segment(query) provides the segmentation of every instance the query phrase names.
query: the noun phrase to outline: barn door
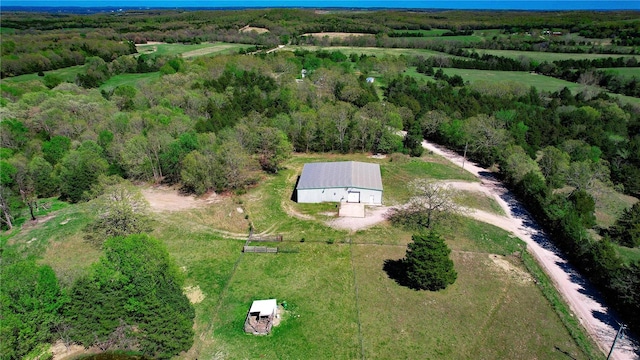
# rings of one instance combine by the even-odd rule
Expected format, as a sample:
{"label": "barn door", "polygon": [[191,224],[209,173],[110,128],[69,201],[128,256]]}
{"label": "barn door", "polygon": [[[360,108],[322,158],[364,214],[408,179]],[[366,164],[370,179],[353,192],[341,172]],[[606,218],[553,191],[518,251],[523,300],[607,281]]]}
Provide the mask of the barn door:
{"label": "barn door", "polygon": [[348,195],[347,202],[352,203],[359,203],[360,201],[360,192],[348,192]]}

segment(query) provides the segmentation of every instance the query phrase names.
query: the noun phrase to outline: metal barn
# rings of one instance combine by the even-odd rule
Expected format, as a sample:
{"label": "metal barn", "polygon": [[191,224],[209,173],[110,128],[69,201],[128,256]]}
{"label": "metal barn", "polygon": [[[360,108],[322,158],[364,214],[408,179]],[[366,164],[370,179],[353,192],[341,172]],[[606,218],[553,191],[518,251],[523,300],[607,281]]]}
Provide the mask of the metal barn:
{"label": "metal barn", "polygon": [[374,205],[381,205],[383,189],[379,164],[351,161],[346,162],[333,162],[311,163],[305,164],[296,188],[297,203],[342,202],[359,203]]}

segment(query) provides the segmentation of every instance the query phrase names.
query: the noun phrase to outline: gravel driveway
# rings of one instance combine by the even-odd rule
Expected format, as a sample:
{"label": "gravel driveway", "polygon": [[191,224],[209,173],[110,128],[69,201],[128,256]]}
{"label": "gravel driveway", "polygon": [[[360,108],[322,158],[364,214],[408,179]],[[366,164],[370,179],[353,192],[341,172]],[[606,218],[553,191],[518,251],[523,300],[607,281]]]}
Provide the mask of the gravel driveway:
{"label": "gravel driveway", "polygon": [[[558,290],[583,325],[605,354],[609,351],[619,325],[619,320],[606,306],[600,295],[586,279],[582,277],[564,257],[563,253],[557,249],[511,192],[492,176],[491,172],[468,161],[463,162],[462,157],[455,153],[428,142],[424,140],[423,147],[446,158],[455,164],[462,167],[473,174],[481,180],[481,186],[487,194],[491,194],[505,211],[506,217],[479,211],[470,212],[470,216],[502,228],[513,233],[525,242],[529,251],[552,280]],[[637,340],[630,338],[627,333],[623,340],[619,340],[611,358],[620,360],[635,359],[640,359],[640,347]]]}

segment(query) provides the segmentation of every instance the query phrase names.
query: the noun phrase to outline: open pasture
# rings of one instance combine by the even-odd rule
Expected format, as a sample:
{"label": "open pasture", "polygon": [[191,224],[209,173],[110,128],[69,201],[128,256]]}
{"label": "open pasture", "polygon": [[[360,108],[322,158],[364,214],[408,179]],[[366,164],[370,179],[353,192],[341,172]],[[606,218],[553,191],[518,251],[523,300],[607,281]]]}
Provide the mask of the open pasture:
{"label": "open pasture", "polygon": [[160,72],[153,72],[149,73],[145,73],[123,74],[116,75],[110,78],[100,86],[100,90],[110,90],[120,86],[127,85],[137,87],[143,84],[160,78]]}
{"label": "open pasture", "polygon": [[441,36],[446,33],[452,32],[448,29],[431,29],[429,30],[396,30],[392,33],[396,33],[396,34],[400,33],[421,34],[423,38],[424,37],[434,37]]}
{"label": "open pasture", "polygon": [[[63,81],[68,82],[74,82],[76,78],[77,74],[81,73],[84,67],[83,65],[74,66],[55,70],[45,71],[44,74],[46,75],[50,74],[59,76]],[[20,83],[29,81],[38,80],[43,81],[43,77],[39,76],[36,72],[31,74],[26,74],[13,77],[9,77],[2,79],[3,82],[12,83]]]}
{"label": "open pasture", "polygon": [[304,46],[288,46],[283,49],[288,50],[293,50],[298,49],[312,51],[318,51],[323,50],[331,52],[332,51],[339,51],[347,55],[354,54],[358,55],[362,54],[380,56],[398,56],[402,55],[409,56],[418,56],[429,57],[433,56],[448,57],[456,57],[446,53],[436,51],[421,49],[395,48],[360,47],[344,46],[335,46],[327,47],[302,45]]}
{"label": "open pasture", "polygon": [[[477,357],[558,358],[565,353],[577,359],[586,358],[571,338],[516,256],[509,255],[522,249],[520,242],[498,228],[466,219],[444,230],[460,278],[452,287],[440,293],[420,292],[399,286],[383,271],[385,261],[402,258],[412,233],[382,223],[370,229],[349,233],[327,227],[319,213],[332,210],[324,204],[296,204],[290,199],[301,164],[311,161],[365,160],[363,155],[299,155],[289,161],[286,169],[239,197],[256,231],[284,235],[284,242],[268,244],[291,250],[287,253],[271,254],[240,253],[244,242],[201,233],[193,223],[172,222],[172,228],[157,232],[186,271],[189,285],[201,288],[206,298],[196,305],[196,344],[184,358],[216,357],[233,359],[254,358],[305,358],[374,359],[397,358],[473,358]],[[251,300],[275,298],[288,304],[280,325],[268,336],[257,337],[243,333],[242,325]],[[389,163],[386,174],[396,171],[403,177],[432,175],[427,171],[418,175],[417,165],[397,165]],[[190,217],[175,213],[175,220]],[[380,162],[384,169],[386,160],[365,159]]]}
{"label": "open pasture", "polygon": [[638,60],[640,60],[639,56],[612,54],[600,54],[578,53],[564,53],[542,52],[508,50],[498,50],[476,49],[475,51],[481,54],[487,54],[516,59],[523,57],[528,58],[533,61],[539,63],[546,61],[550,62],[562,60],[588,60],[606,58],[616,58],[620,57],[627,58],[634,57]]}
{"label": "open pasture", "polygon": [[238,50],[253,46],[254,45],[242,44],[235,44],[219,42],[210,43],[195,44],[190,44],[172,43],[174,44],[162,43],[139,44],[135,46],[140,54],[153,54],[169,56],[173,56],[180,55],[186,58],[206,55],[211,54],[226,54],[239,51]]}
{"label": "open pasture", "polygon": [[[509,71],[496,71],[469,69],[442,68],[443,72],[449,76],[459,75],[466,81],[473,83],[479,81],[490,83],[500,83],[509,82],[522,84],[528,88],[534,86],[540,91],[554,92],[566,87],[574,92],[580,89],[582,85],[546,76],[527,72]],[[406,74],[419,78],[427,78],[432,79],[434,78],[416,72],[414,68],[410,68]]]}
{"label": "open pasture", "polygon": [[635,77],[640,80],[640,67],[628,67],[626,68],[608,68],[600,69],[610,73],[612,73],[621,76],[630,78]]}

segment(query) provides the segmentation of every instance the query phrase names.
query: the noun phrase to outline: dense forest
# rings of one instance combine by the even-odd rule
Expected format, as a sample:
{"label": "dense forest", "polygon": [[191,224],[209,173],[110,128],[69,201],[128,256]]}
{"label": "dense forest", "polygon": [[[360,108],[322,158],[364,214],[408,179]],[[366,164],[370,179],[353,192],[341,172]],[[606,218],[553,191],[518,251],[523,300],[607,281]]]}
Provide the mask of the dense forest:
{"label": "dense forest", "polygon": [[[391,32],[439,27],[455,31],[501,27],[511,32],[545,27],[586,33],[601,32],[623,44],[639,40],[637,13],[569,13],[562,17],[539,14],[501,13],[494,17],[482,12],[470,17],[457,12],[422,13],[337,13],[326,16],[303,10],[251,11],[235,12],[150,12],[91,15],[3,14],[3,25],[16,31],[2,40],[2,77],[85,64],[73,84],[46,73],[39,82],[2,83],[0,103],[0,219],[3,229],[11,229],[22,212],[32,216],[40,198],[56,197],[75,204],[98,198],[122,179],[179,185],[187,192],[241,192],[279,169],[292,152],[357,152],[422,154],[421,139],[425,137],[446,145],[487,166],[494,166],[573,262],[600,288],[611,304],[635,330],[640,327],[640,263],[621,258],[615,247],[640,247],[640,204],[626,210],[611,228],[598,228],[595,222],[595,204],[605,194],[618,191],[640,198],[640,108],[603,93],[561,91],[545,92],[511,83],[502,85],[468,84],[461,76],[446,76],[441,68],[467,66],[478,69],[535,71],[565,78],[585,76],[595,68],[637,66],[636,58],[528,64],[497,56],[486,56],[448,44],[441,51],[458,55],[454,60],[436,57],[347,55],[339,51],[296,51],[204,57],[187,60],[175,56],[137,55],[134,44],[152,40],[169,42],[234,41],[260,45],[317,41],[301,35],[313,31],[345,31],[371,33],[378,45],[394,47]],[[152,357],[167,358],[189,348],[193,310],[179,290],[182,280],[165,249],[140,228],[101,244],[105,256],[87,275],[70,284],[59,284],[52,270],[18,254],[2,254],[4,287],[2,293],[3,315],[2,329],[2,358],[20,358],[41,342],[63,337],[66,341],[109,348],[124,348],[134,343]],[[159,72],[159,80],[99,90],[99,86],[116,74]],[[117,297],[117,309],[99,309],[89,305],[102,302],[97,293]],[[154,258],[145,278],[130,276],[136,267],[146,264],[145,256]],[[270,28],[266,34],[237,32],[245,24]],[[637,80],[630,80],[619,92],[639,97]],[[166,316],[158,320],[144,315],[152,307]],[[119,263],[122,251],[137,254],[129,263]],[[181,308],[181,319],[172,319],[167,307]],[[167,330],[151,337],[150,327]],[[405,70],[415,67],[419,75],[410,77]],[[365,80],[374,73],[380,86]],[[131,316],[131,307],[139,309],[140,317]],[[37,284],[27,291],[24,286],[28,281]],[[153,284],[158,292],[144,292]]]}

